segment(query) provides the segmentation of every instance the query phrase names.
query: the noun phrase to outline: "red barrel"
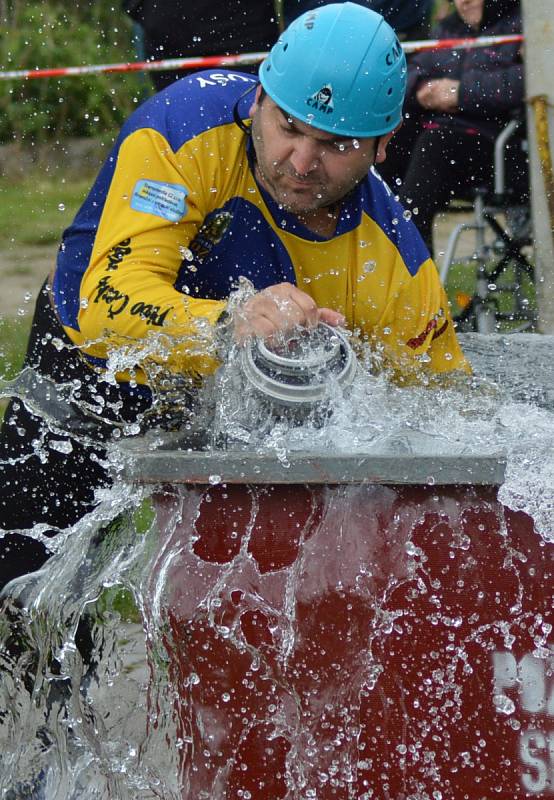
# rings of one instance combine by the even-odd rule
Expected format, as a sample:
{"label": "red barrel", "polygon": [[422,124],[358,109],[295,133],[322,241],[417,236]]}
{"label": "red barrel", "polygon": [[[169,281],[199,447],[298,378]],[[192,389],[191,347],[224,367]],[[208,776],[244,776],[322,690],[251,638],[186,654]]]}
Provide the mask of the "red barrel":
{"label": "red barrel", "polygon": [[501,506],[495,487],[362,485],[351,486],[247,485],[172,488],[155,496],[159,527],[164,533],[160,554],[173,552],[163,603],[177,722],[182,743],[181,780],[183,798],[305,799],[481,800],[554,797],[554,547],[535,534],[531,518]]}

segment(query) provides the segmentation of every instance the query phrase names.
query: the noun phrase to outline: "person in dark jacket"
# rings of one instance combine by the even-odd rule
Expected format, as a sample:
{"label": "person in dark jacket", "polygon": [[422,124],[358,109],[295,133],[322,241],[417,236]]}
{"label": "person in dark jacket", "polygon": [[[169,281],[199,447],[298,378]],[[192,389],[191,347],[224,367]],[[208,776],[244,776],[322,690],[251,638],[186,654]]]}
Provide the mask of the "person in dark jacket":
{"label": "person in dark jacket", "polygon": [[[422,52],[410,60],[404,123],[392,142],[386,164],[380,165],[379,172],[397,193],[406,209],[418,212],[415,220],[428,246],[432,249],[432,226],[434,215],[447,207],[452,197],[467,197],[473,188],[492,185],[494,154],[494,140],[516,110],[523,108],[524,80],[521,45],[517,43],[467,49],[448,49]],[[521,18],[518,0],[455,0],[456,10],[440,22],[431,33],[432,38],[459,38],[521,33]],[[526,191],[526,169],[514,143],[512,152],[520,192]]]}
{"label": "person in dark jacket", "polygon": [[[428,28],[432,9],[434,4],[434,0],[353,0],[357,3],[381,14],[393,28],[401,40],[424,38],[428,33]],[[330,0],[283,0],[283,10],[285,25],[287,25],[300,14],[326,4]]]}
{"label": "person in dark jacket", "polygon": [[[235,0],[227,4],[218,0],[197,0],[193,3],[182,0],[124,0],[123,7],[142,28],[143,33],[142,44],[146,58],[150,60],[263,52],[267,51],[277,39],[279,32],[276,13],[273,0]],[[176,80],[195,70],[182,70],[175,72],[165,72],[152,71],[150,75],[157,91],[161,90]],[[241,66],[242,71],[258,72],[259,62],[250,66]]]}

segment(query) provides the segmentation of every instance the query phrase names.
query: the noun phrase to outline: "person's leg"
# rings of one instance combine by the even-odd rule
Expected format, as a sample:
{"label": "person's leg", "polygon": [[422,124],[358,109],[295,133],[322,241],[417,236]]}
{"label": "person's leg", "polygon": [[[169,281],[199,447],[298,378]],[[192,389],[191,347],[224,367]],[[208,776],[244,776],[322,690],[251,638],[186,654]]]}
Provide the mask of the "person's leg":
{"label": "person's leg", "polygon": [[489,140],[475,133],[468,133],[452,127],[437,127],[423,129],[414,144],[408,168],[399,191],[400,200],[406,208],[412,211],[414,221],[432,254],[432,231],[433,219],[436,213],[447,208],[452,199],[468,197],[474,189],[491,183],[493,170],[493,145]]}
{"label": "person's leg", "polygon": [[[124,397],[107,383],[100,383],[94,372],[87,367],[59,324],[51,307],[48,293],[44,288],[38,296],[24,367],[29,380],[28,394],[39,409],[31,411],[18,397],[13,399],[6,410],[0,434],[0,530],[8,533],[0,539],[0,588],[14,578],[40,568],[48,558],[48,549],[35,539],[18,533],[40,524],[44,525],[43,534],[52,537],[58,530],[71,526],[94,508],[96,489],[110,484],[110,478],[101,463],[105,452],[102,444],[111,437],[110,408],[114,408],[127,422],[135,418],[150,402]],[[81,406],[87,403],[95,407],[97,394],[103,397],[105,426],[83,414]],[[72,385],[72,401],[59,404],[53,396],[57,386]]]}

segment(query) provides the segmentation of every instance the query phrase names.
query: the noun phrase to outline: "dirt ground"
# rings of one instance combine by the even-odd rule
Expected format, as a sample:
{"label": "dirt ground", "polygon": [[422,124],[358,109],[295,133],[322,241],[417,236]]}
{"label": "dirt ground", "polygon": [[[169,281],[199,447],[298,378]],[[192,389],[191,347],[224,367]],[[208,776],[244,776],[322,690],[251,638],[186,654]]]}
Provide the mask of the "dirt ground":
{"label": "dirt ground", "polygon": [[46,246],[33,246],[4,249],[0,249],[0,273],[2,277],[2,290],[0,294],[0,317],[5,319],[22,316],[22,310],[25,314],[32,313],[35,298],[45,278],[51,270],[55,262],[57,250],[57,244]]}
{"label": "dirt ground", "polygon": [[[2,277],[2,290],[0,294],[0,318],[6,319],[18,317],[32,313],[35,298],[45,278],[51,270],[55,263],[58,244],[51,244],[46,246],[14,246],[8,249],[0,249],[0,273]],[[462,221],[462,215],[447,215],[439,219],[436,226],[435,249],[438,266],[442,260],[442,253],[445,249],[448,236],[454,225]],[[470,240],[467,236],[461,243],[462,248],[467,252]]]}

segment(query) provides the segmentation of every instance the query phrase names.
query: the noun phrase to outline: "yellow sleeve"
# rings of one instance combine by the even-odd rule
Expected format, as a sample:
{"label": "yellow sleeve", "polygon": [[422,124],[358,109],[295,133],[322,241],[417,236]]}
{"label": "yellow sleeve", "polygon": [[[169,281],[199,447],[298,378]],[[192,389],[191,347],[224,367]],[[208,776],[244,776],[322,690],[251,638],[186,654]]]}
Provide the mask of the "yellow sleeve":
{"label": "yellow sleeve", "polygon": [[[205,341],[206,323],[213,324],[226,306],[224,302],[189,297],[174,288],[177,275],[188,252],[188,248],[208,212],[206,185],[203,181],[193,146],[175,155],[163,137],[153,129],[140,129],[132,134],[122,143],[96,235],[90,261],[81,284],[81,307],[78,319],[80,344],[90,343],[84,348],[88,354],[103,359],[112,347],[133,340],[142,340],[162,332],[164,342],[171,344],[161,359],[170,371],[202,374],[212,371],[217,364],[212,353],[199,343]],[[162,213],[150,213],[154,203],[161,203]],[[183,204],[184,215],[179,219],[171,219],[179,215],[178,204]]]}

